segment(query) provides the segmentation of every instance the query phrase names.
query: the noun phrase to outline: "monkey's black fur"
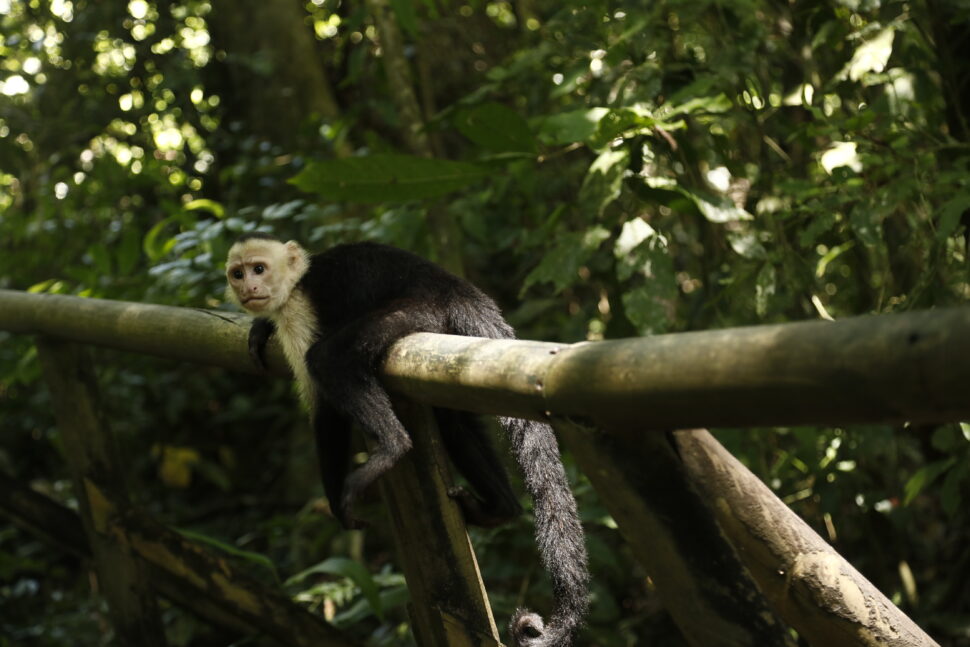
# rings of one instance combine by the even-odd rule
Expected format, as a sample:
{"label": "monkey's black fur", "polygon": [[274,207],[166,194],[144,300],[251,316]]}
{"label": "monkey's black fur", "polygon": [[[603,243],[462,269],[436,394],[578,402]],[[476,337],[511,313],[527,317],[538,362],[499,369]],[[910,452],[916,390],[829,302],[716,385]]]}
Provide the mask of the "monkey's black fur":
{"label": "monkey's black fur", "polygon": [[[365,488],[388,469],[411,447],[411,439],[394,413],[389,397],[376,376],[389,347],[397,340],[417,331],[503,339],[514,338],[514,330],[506,323],[494,301],[470,283],[409,252],[374,243],[343,244],[311,257],[309,268],[296,286],[308,296],[319,324],[319,335],[305,357],[317,390],[313,421],[325,490],[335,513],[345,525],[353,524],[352,505]],[[583,533],[552,429],[542,422],[501,418],[534,505],[536,536],[541,561],[552,579],[556,608],[547,625],[535,614],[519,609],[510,625],[514,643],[523,647],[568,646],[581,624],[587,608],[587,562]],[[435,413],[448,454],[475,491],[456,494],[470,523],[494,526],[522,512],[501,464],[478,417],[464,412],[436,408]],[[367,462],[349,475],[350,429],[354,422],[377,442]],[[259,364],[274,326],[268,319],[256,319],[250,332],[250,352]],[[249,235],[239,240],[267,237]]]}

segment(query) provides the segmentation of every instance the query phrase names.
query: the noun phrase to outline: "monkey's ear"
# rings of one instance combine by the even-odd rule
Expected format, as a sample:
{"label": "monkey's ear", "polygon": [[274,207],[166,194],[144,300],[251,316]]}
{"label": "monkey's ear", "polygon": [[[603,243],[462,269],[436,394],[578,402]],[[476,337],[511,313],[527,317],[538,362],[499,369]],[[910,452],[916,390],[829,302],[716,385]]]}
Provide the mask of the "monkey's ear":
{"label": "monkey's ear", "polygon": [[308,254],[298,242],[291,240],[285,243],[286,257],[288,267],[294,270],[300,275],[304,273],[308,267],[309,263]]}
{"label": "monkey's ear", "polygon": [[293,240],[288,240],[284,246],[286,250],[286,264],[295,269],[300,263],[302,261],[306,259],[306,253],[300,245],[301,244]]}

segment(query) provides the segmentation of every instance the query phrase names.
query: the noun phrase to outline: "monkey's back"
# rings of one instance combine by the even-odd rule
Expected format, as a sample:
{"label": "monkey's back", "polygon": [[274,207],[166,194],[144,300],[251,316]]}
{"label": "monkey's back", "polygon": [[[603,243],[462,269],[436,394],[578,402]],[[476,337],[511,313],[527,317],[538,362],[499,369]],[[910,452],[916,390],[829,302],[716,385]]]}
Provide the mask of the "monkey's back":
{"label": "monkey's back", "polygon": [[421,327],[431,332],[510,339],[514,335],[494,301],[474,285],[416,254],[390,246],[371,242],[338,245],[311,257],[310,267],[299,283],[301,288],[308,292],[317,308],[317,315],[323,329],[331,329],[400,304],[407,308],[431,310],[441,318]]}

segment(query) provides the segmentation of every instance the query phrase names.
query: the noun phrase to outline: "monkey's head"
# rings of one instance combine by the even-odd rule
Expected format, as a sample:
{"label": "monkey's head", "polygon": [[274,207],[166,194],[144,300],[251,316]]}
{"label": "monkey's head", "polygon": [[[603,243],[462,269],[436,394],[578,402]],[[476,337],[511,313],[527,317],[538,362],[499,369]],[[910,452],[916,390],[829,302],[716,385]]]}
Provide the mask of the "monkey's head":
{"label": "monkey's head", "polygon": [[269,316],[277,312],[288,300],[292,290],[309,267],[308,253],[295,241],[282,242],[268,234],[252,233],[240,237],[229,250],[226,266],[228,285],[226,292],[227,297],[252,314]]}

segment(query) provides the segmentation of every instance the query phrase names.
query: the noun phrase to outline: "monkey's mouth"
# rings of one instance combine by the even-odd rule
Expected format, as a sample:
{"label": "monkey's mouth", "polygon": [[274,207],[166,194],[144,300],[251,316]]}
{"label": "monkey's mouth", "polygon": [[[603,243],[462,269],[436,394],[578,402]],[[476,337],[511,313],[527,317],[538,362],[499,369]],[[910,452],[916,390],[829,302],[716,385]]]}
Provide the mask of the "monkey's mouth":
{"label": "monkey's mouth", "polygon": [[243,306],[247,306],[255,301],[257,304],[265,302],[269,300],[269,296],[253,296],[255,297],[250,297],[242,301]]}

